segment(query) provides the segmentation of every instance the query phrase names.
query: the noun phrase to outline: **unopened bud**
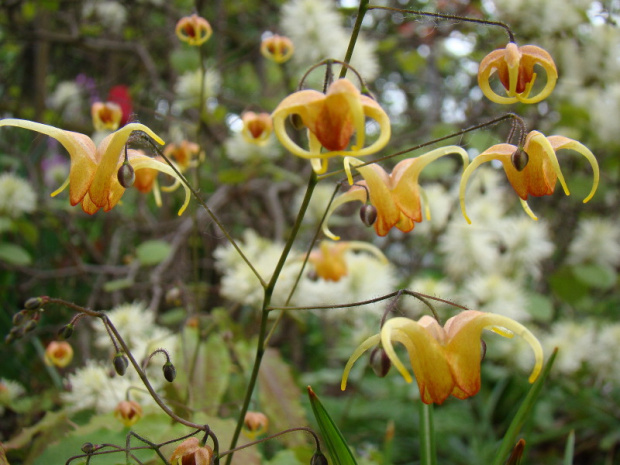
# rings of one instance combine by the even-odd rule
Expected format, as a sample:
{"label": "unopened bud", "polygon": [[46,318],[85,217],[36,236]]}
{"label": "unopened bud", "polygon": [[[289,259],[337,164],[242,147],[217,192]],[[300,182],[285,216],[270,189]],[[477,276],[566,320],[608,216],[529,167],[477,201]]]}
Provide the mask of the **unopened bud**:
{"label": "unopened bud", "polygon": [[512,451],[510,456],[506,462],[506,465],[520,465],[526,443],[524,439],[520,439],[517,443]]}
{"label": "unopened bud", "polygon": [[529,161],[529,157],[527,153],[522,148],[517,148],[511,156],[511,162],[515,169],[520,172],[524,170],[527,165]]}
{"label": "unopened bud", "polygon": [[384,349],[379,346],[374,349],[371,353],[370,358],[370,364],[374,372],[377,376],[382,378],[387,375],[391,367],[391,362]]}
{"label": "unopened bud", "polygon": [[64,340],[69,339],[72,335],[74,331],[74,325],[70,323],[61,328],[58,332],[58,338],[62,340]]}
{"label": "unopened bud", "polygon": [[368,204],[364,204],[360,209],[360,217],[365,226],[369,227],[373,225],[377,218],[377,210],[375,206]]}
{"label": "unopened bud", "polygon": [[34,297],[27,299],[27,300],[24,305],[25,310],[36,310],[40,309],[43,305],[44,304],[44,300],[40,297]]}
{"label": "unopened bud", "polygon": [[116,372],[119,376],[123,376],[126,372],[128,365],[128,361],[124,354],[120,352],[114,356],[113,363]]}
{"label": "unopened bud", "polygon": [[81,449],[85,454],[89,454],[95,451],[95,446],[93,443],[87,442],[82,445]]}
{"label": "unopened bud", "polygon": [[37,326],[38,321],[37,320],[33,318],[23,325],[23,332],[26,333],[27,333],[35,329]]}
{"label": "unopened bud", "polygon": [[317,450],[314,454],[311,459],[310,465],[328,465],[328,461],[324,454],[321,451]]}
{"label": "unopened bud", "polygon": [[127,188],[133,186],[135,179],[135,172],[133,167],[128,163],[124,162],[118,170],[117,175],[118,180],[122,187]]}
{"label": "unopened bud", "polygon": [[163,370],[164,378],[169,382],[173,382],[176,376],[176,369],[172,363],[170,362],[166,362],[163,367],[162,370]]}
{"label": "unopened bud", "polygon": [[29,313],[29,311],[24,309],[13,315],[12,322],[14,326],[18,326],[25,322],[26,319]]}

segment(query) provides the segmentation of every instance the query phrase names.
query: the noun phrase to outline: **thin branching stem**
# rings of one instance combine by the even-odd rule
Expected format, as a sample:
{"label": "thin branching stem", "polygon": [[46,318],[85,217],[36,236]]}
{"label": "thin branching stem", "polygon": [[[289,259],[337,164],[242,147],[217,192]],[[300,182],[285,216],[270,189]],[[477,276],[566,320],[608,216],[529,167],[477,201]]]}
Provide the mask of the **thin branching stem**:
{"label": "thin branching stem", "polygon": [[508,35],[510,42],[515,42],[514,34],[509,26],[503,22],[486,20],[477,18],[463,17],[456,15],[438,13],[415,10],[405,9],[383,6],[369,6],[366,10],[382,10],[398,12],[402,13],[436,18],[457,21],[470,22],[484,25],[502,27]]}

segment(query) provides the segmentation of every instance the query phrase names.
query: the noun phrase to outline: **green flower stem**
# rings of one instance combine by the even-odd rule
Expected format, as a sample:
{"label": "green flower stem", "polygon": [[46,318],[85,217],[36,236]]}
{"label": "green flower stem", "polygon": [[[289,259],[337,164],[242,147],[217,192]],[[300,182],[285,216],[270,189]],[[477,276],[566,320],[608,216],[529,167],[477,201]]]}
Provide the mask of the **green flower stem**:
{"label": "green flower stem", "polygon": [[[312,170],[303,201],[288,239],[285,245],[279,260],[269,281],[264,291],[264,296],[261,314],[261,318],[255,360],[243,403],[229,449],[235,449],[244,421],[245,415],[248,410],[257,381],[260,367],[265,350],[265,345],[267,330],[268,315],[270,310],[270,304],[274,289],[301,226],[315,187],[318,182],[317,175]],[[227,456],[226,465],[230,465],[232,460],[233,454]]]}
{"label": "green flower stem", "polygon": [[420,431],[420,461],[421,465],[436,465],[437,463],[434,425],[433,414],[433,406],[420,401],[419,421]]}
{"label": "green flower stem", "polygon": [[[357,16],[347,50],[345,55],[344,62],[348,64],[351,59],[361,27],[363,20],[365,15],[368,10],[368,6],[369,0],[361,0],[360,3]],[[339,78],[344,78],[347,72],[347,68],[345,65],[341,70]]]}

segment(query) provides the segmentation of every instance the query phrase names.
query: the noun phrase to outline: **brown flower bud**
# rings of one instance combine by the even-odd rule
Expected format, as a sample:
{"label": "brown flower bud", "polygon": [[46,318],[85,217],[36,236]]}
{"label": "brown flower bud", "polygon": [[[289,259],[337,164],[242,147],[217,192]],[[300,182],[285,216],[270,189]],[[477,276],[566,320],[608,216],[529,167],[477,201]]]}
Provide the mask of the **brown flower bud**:
{"label": "brown flower bud", "polygon": [[387,375],[391,367],[391,362],[384,349],[379,346],[374,349],[371,353],[370,358],[370,364],[374,372],[377,376],[382,378]]}
{"label": "brown flower bud", "polygon": [[365,226],[369,227],[373,225],[377,218],[377,210],[375,206],[368,204],[364,204],[360,209],[360,217]]}
{"label": "brown flower bud", "polygon": [[44,299],[40,297],[34,297],[27,299],[27,300],[24,305],[25,310],[36,310],[40,309],[43,305],[44,303]]}
{"label": "brown flower bud", "polygon": [[124,162],[119,169],[117,173],[118,182],[123,186],[121,187],[128,188],[134,185],[135,179],[135,172],[133,167],[128,163]]}
{"label": "brown flower bud", "polygon": [[29,311],[25,309],[20,311],[13,315],[12,322],[14,326],[18,326],[25,322],[30,312],[31,311]]}
{"label": "brown flower bud", "polygon": [[74,331],[74,325],[70,323],[61,328],[58,332],[58,338],[62,340],[69,339],[72,335]]}
{"label": "brown flower bud", "polygon": [[123,376],[126,372],[128,365],[128,361],[126,357],[122,352],[119,352],[114,356],[113,363],[116,372],[119,376]]}
{"label": "brown flower bud", "polygon": [[328,465],[328,461],[324,454],[319,450],[317,450],[314,454],[311,459],[310,465]]}
{"label": "brown flower bud", "polygon": [[517,148],[511,156],[511,162],[515,169],[520,172],[524,170],[527,165],[529,161],[529,155],[521,148]]}
{"label": "brown flower bud", "polygon": [[168,382],[173,382],[176,376],[176,369],[172,363],[170,362],[166,362],[163,367],[163,371],[164,377]]}

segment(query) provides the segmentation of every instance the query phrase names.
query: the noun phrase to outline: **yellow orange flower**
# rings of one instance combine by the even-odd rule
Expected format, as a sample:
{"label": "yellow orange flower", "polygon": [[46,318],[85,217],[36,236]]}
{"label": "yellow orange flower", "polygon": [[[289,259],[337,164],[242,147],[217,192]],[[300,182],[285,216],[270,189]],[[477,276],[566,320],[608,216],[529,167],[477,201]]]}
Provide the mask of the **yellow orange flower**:
{"label": "yellow orange flower", "polygon": [[213,31],[210,24],[206,19],[195,14],[181,18],[177,23],[175,30],[177,37],[182,41],[187,43],[192,46],[199,46],[206,42],[211,36]]}
{"label": "yellow orange flower", "polygon": [[392,363],[408,383],[412,382],[412,377],[394,351],[393,341],[400,342],[407,350],[412,368],[418,384],[422,401],[427,404],[435,403],[441,404],[451,395],[460,399],[464,399],[476,394],[480,388],[481,344],[481,336],[484,329],[488,329],[504,337],[511,338],[516,334],[522,337],[532,348],[535,358],[535,364],[529,379],[530,383],[534,382],[540,373],[543,362],[543,351],[540,343],[530,331],[519,323],[505,316],[471,310],[467,310],[448,320],[442,328],[434,318],[425,315],[418,322],[402,317],[392,318],[385,323],[380,333],[365,340],[353,353],[346,365],[340,389],[345,390],[348,376],[353,364],[364,352],[380,343]]}
{"label": "yellow orange flower", "polygon": [[173,452],[173,453],[169,460],[172,465],[210,465],[213,455],[213,449],[207,445],[201,445],[198,439],[194,437],[191,437],[182,442]]}
{"label": "yellow orange flower", "polygon": [[250,111],[243,113],[241,118],[243,123],[242,136],[246,141],[263,147],[268,141],[273,130],[273,126],[271,116],[269,113],[257,113]]}
{"label": "yellow orange flower", "polygon": [[[495,103],[508,104],[517,102],[528,103],[537,103],[548,97],[554,88],[558,77],[557,68],[551,56],[542,48],[532,45],[527,45],[519,47],[511,41],[505,48],[496,50],[485,57],[480,64],[478,74],[478,83],[485,96]],[[546,72],[546,83],[540,92],[533,96],[530,95],[537,76],[534,70],[534,65],[540,65]],[[493,90],[489,81],[493,73],[497,73],[499,80],[506,90],[507,97],[499,95]]]}
{"label": "yellow orange flower", "polygon": [[[324,173],[327,169],[327,159],[337,156],[365,156],[375,153],[384,147],[389,140],[391,132],[390,122],[386,113],[375,100],[362,94],[351,82],[345,79],[340,79],[333,82],[329,87],[326,94],[313,90],[298,91],[285,98],[272,113],[274,130],[278,138],[285,148],[295,155],[303,158],[310,159],[315,172]],[[295,115],[308,130],[309,150],[304,149],[291,139],[286,130],[285,123],[289,116]],[[379,124],[380,133],[376,141],[365,147],[365,133],[366,117],[373,119]],[[356,138],[355,144],[349,147],[353,132]]]}
{"label": "yellow orange flower", "polygon": [[172,157],[179,167],[180,171],[184,171],[191,167],[197,166],[200,155],[200,148],[198,144],[184,140],[177,144],[172,143],[166,146],[164,153],[167,157]]}
{"label": "yellow orange flower", "polygon": [[[353,201],[369,202],[376,208],[377,216],[374,226],[376,233],[381,236],[385,236],[393,226],[404,232],[410,232],[414,227],[416,222],[422,222],[422,207],[420,198],[423,193],[418,183],[418,179],[421,172],[428,164],[443,156],[454,153],[461,156],[465,168],[469,162],[469,158],[465,150],[457,146],[446,146],[432,151],[420,156],[400,161],[389,176],[382,167],[375,163],[364,166],[362,161],[349,157],[345,158],[345,166],[351,187],[347,192],[336,198],[326,216],[323,226],[323,231],[326,236],[336,240],[340,239],[328,230],[328,219],[336,208],[345,203]],[[354,184],[350,172],[349,164],[354,166],[365,180]],[[427,219],[430,219],[430,209],[425,201],[425,211]]]}
{"label": "yellow orange flower", "polygon": [[142,416],[143,411],[141,406],[137,402],[133,401],[121,401],[117,406],[114,412],[114,416],[118,419],[127,427],[133,426]]}
{"label": "yellow orange flower", "polygon": [[65,341],[51,341],[46,348],[44,360],[46,364],[51,366],[53,365],[62,368],[66,367],[72,361],[73,355],[73,350],[70,344]]}
{"label": "yellow orange flower", "polygon": [[532,131],[527,135],[523,150],[527,155],[527,164],[520,171],[516,168],[512,158],[519,148],[510,144],[500,144],[492,146],[476,157],[465,171],[461,179],[459,196],[462,211],[467,222],[471,223],[465,208],[465,191],[468,180],[475,169],[483,163],[493,160],[497,160],[501,162],[510,183],[520,198],[522,206],[529,216],[536,220],[537,218],[526,203],[529,195],[536,197],[553,194],[558,179],[566,195],[570,195],[569,191],[560,168],[556,153],[559,149],[571,149],[583,155],[589,162],[593,171],[593,186],[588,196],[584,199],[584,203],[588,202],[596,192],[599,180],[599,168],[596,158],[589,149],[579,142],[562,136],[552,136],[546,137],[538,131]]}
{"label": "yellow orange flower", "polygon": [[121,106],[113,102],[94,102],[91,107],[91,114],[94,128],[98,131],[108,130],[113,131],[117,130],[120,125],[123,114]]}
{"label": "yellow orange flower", "polygon": [[[111,210],[119,201],[125,191],[117,179],[117,173],[123,163],[125,145],[132,131],[142,131],[159,143],[165,143],[151,129],[141,124],[135,123],[128,124],[104,138],[98,146],[86,135],[61,129],[48,125],[20,119],[0,119],[0,126],[11,126],[32,130],[49,136],[59,141],[69,153],[71,160],[70,175],[61,187],[50,195],[55,196],[69,186],[71,205],[81,204],[83,211],[92,215],[101,208],[105,211]],[[152,168],[170,175],[178,180],[178,175],[167,165],[142,154],[137,150],[127,150],[129,163],[136,172],[145,168]],[[186,195],[184,204],[179,211],[179,216],[185,210],[190,198],[189,189],[184,186]]]}
{"label": "yellow orange flower", "polygon": [[260,49],[263,56],[278,63],[283,63],[289,60],[293,56],[294,48],[292,41],[287,37],[277,35],[273,35],[262,40]]}
{"label": "yellow orange flower", "polygon": [[387,259],[379,249],[370,243],[356,241],[332,243],[328,241],[322,241],[319,246],[318,250],[313,250],[309,255],[308,260],[314,267],[316,275],[323,280],[336,282],[348,274],[348,268],[345,253],[350,250],[365,250],[373,254],[383,263],[387,263]]}
{"label": "yellow orange flower", "polygon": [[260,412],[249,411],[245,414],[244,421],[244,432],[246,436],[253,440],[260,435],[266,432],[268,428],[269,424],[268,419],[266,415]]}

